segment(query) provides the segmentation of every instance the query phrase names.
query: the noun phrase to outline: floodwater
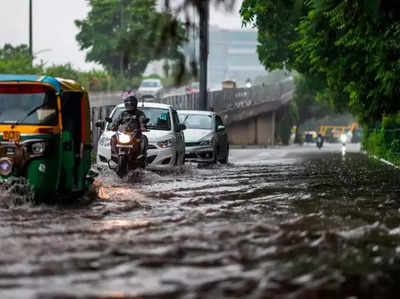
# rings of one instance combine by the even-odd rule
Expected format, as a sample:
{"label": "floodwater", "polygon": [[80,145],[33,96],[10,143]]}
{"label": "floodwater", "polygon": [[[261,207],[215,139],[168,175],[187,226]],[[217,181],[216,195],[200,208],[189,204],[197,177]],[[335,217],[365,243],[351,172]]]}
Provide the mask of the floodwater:
{"label": "floodwater", "polygon": [[36,205],[19,201],[9,204],[13,196],[3,190],[0,197],[0,298],[210,298],[397,298],[400,293],[400,171],[359,153],[356,145],[351,145],[346,153],[342,153],[340,146],[328,144],[320,151],[313,145],[285,148],[232,150],[230,164],[199,168],[193,163],[174,170],[147,170],[122,181],[107,171],[102,172],[96,183],[99,190],[99,198],[93,202],[86,200],[72,204]]}

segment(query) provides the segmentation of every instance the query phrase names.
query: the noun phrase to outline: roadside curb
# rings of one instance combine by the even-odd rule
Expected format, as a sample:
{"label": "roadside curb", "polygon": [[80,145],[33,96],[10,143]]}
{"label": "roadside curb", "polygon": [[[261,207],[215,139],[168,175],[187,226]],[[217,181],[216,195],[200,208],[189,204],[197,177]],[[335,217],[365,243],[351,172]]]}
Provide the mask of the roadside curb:
{"label": "roadside curb", "polygon": [[365,151],[360,151],[363,153],[385,164],[397,169],[400,169],[400,166],[393,164],[393,163],[382,158],[379,158],[378,156],[370,154],[369,153]]}

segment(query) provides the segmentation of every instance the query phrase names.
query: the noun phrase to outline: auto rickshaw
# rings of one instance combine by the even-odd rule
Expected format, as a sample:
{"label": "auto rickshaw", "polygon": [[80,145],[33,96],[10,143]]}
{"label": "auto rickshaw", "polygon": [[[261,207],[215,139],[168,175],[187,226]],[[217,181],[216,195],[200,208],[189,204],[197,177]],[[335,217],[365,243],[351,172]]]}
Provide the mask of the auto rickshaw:
{"label": "auto rickshaw", "polygon": [[225,79],[227,80],[222,81],[222,89],[232,89],[236,88],[236,83],[235,81],[230,79]]}
{"label": "auto rickshaw", "polygon": [[12,177],[24,177],[32,188],[35,200],[51,202],[60,195],[72,195],[84,193],[89,187],[94,178],[89,175],[91,164],[91,149],[90,112],[88,95],[84,88],[75,81],[46,76],[24,75],[0,75],[0,184],[5,182]]}

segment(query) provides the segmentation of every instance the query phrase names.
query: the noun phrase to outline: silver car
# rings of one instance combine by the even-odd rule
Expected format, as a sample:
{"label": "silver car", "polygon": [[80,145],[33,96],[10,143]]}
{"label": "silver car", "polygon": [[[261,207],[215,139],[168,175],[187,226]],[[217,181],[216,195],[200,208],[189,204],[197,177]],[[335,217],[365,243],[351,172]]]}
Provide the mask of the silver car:
{"label": "silver car", "polygon": [[[147,126],[149,130],[143,133],[147,136],[149,143],[147,153],[147,162],[149,166],[166,167],[171,167],[175,165],[183,165],[185,161],[185,148],[183,130],[185,129],[183,125],[179,123],[177,112],[171,105],[156,103],[150,103],[146,102],[138,105],[138,109],[142,110],[149,119]],[[110,141],[115,132],[111,130],[110,122],[106,124],[101,121],[104,130],[98,142],[97,157],[97,165],[108,166],[108,162],[111,158],[111,152]],[[124,104],[118,104],[110,115],[110,117],[113,121],[125,108]]]}
{"label": "silver car", "polygon": [[215,163],[218,161],[224,164],[228,162],[229,150],[229,146],[227,133],[221,117],[214,112],[206,111],[182,110],[177,112],[181,123],[185,124],[186,128],[184,132],[185,138],[185,155],[186,161],[198,162]]}
{"label": "silver car", "polygon": [[163,87],[162,83],[160,79],[144,79],[141,83],[141,84],[138,90],[138,93],[141,97],[146,98],[160,98],[162,94],[163,88]]}

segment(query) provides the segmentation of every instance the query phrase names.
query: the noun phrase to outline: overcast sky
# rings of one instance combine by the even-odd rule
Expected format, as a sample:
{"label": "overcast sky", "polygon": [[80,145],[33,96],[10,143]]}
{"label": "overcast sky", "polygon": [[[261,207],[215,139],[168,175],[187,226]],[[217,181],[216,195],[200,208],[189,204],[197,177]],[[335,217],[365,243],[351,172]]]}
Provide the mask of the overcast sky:
{"label": "overcast sky", "polygon": [[[34,34],[33,43],[33,51],[38,59],[44,61],[46,65],[57,64],[61,64],[69,62],[76,68],[84,70],[92,69],[95,64],[85,62],[85,53],[79,50],[79,46],[75,38],[78,31],[73,20],[85,18],[89,10],[86,0],[33,0],[33,30]],[[1,0],[0,19],[0,47],[3,47],[5,43],[11,43],[12,45],[29,44],[28,22],[29,14],[29,0]],[[226,12],[222,8],[210,10],[210,23],[218,26],[222,28],[233,29],[241,29],[241,21],[238,11],[242,0],[237,0],[235,9],[231,12]]]}

